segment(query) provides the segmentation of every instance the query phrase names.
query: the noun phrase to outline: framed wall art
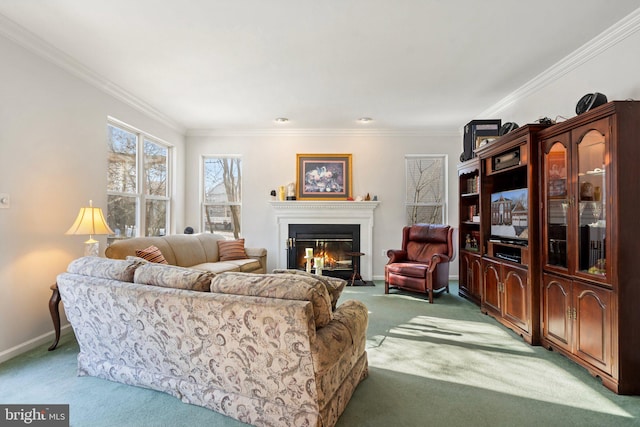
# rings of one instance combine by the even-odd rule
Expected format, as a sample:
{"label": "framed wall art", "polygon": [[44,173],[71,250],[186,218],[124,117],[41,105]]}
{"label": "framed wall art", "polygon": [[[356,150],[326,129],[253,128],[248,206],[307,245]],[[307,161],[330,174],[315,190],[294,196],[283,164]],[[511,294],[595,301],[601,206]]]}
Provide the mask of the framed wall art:
{"label": "framed wall art", "polygon": [[297,154],[296,168],[297,186],[297,200],[345,200],[351,196],[352,188],[352,154]]}

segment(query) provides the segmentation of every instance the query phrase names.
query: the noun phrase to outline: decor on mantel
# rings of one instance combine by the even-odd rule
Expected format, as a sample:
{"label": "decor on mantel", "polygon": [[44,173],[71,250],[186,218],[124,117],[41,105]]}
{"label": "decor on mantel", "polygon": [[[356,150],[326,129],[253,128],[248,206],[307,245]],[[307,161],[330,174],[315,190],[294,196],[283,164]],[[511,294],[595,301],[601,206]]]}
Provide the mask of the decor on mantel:
{"label": "decor on mantel", "polygon": [[105,219],[101,208],[93,207],[91,199],[88,207],[81,207],[77,217],[73,224],[65,234],[70,235],[89,235],[89,239],[85,243],[85,247],[84,256],[98,256],[99,252],[99,242],[91,237],[94,235],[100,235],[115,234],[108,225]]}
{"label": "decor on mantel", "polygon": [[297,188],[297,200],[346,200],[351,197],[352,185],[352,154],[297,154],[296,166]]}

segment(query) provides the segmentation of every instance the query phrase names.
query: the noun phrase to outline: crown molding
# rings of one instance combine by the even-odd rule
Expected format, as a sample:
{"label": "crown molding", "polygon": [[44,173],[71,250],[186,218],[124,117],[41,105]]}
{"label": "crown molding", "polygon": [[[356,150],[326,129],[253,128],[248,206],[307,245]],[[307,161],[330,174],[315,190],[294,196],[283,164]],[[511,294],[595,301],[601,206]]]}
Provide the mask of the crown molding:
{"label": "crown molding", "polygon": [[186,132],[185,127],[178,123],[143,100],[137,97],[79,62],[61,50],[55,47],[0,13],[0,34],[17,44],[51,63],[56,65],[105,93],[128,105],[155,120],[182,134]]}
{"label": "crown molding", "polygon": [[446,128],[422,128],[406,129],[380,128],[358,129],[320,128],[310,128],[306,129],[300,128],[298,129],[189,129],[186,133],[186,137],[263,137],[271,136],[284,137],[312,137],[316,136],[327,137],[346,137],[350,136],[367,137],[378,137],[382,136],[403,137],[459,137],[461,133],[460,129]]}
{"label": "crown molding", "polygon": [[640,7],[573,52],[555,64],[478,115],[478,117],[490,117],[495,116],[516,102],[536,92],[570,72],[633,34],[640,29]]}

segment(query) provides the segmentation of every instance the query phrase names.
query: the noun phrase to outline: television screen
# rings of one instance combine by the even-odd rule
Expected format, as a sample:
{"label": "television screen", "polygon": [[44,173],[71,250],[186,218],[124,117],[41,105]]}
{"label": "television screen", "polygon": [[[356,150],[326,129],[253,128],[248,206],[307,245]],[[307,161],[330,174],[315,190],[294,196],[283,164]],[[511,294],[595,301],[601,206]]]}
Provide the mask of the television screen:
{"label": "television screen", "polygon": [[523,188],[493,193],[491,196],[491,237],[512,240],[528,240],[528,188]]}

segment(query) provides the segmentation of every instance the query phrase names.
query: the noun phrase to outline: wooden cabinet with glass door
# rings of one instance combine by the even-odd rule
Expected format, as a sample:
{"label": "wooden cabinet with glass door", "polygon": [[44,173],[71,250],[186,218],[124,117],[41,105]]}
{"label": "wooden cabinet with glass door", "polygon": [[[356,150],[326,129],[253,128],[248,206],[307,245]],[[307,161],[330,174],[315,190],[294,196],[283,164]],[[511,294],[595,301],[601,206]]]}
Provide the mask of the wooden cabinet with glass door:
{"label": "wooden cabinet with glass door", "polygon": [[637,186],[640,181],[640,102],[616,100],[540,132],[543,171],[541,187],[542,213],[542,246],[541,250],[542,280],[542,345],[559,351],[581,364],[613,391],[626,394],[640,394],[640,359],[636,356],[640,343],[640,335],[636,331],[640,321],[640,311],[636,307],[640,297],[640,278],[636,255],[640,250],[640,223],[637,218],[640,196]]}

